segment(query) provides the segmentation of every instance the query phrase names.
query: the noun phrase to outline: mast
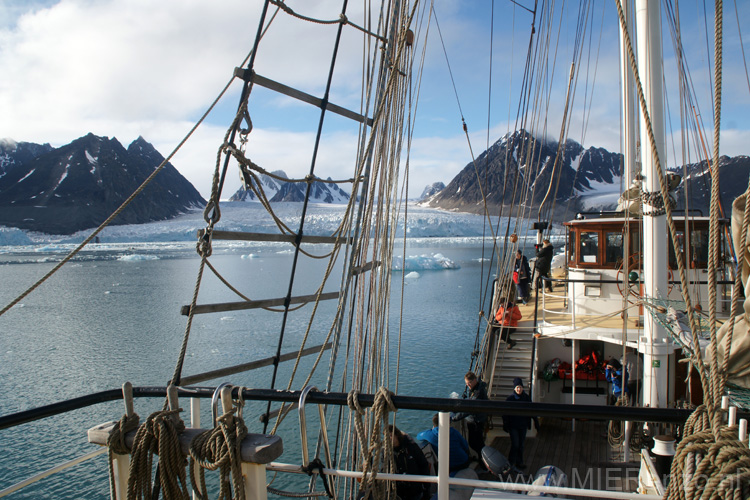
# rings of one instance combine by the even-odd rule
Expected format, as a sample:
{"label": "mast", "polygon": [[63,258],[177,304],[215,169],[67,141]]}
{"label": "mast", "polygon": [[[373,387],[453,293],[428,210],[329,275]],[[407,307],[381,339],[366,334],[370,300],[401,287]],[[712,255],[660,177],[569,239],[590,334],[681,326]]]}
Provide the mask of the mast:
{"label": "mast", "polygon": [[[663,119],[663,71],[661,59],[661,33],[660,2],[645,0],[637,0],[636,13],[638,68],[654,133],[656,150],[663,166],[665,162],[665,137]],[[668,402],[668,369],[669,341],[665,328],[660,325],[651,314],[646,314],[644,320],[644,339],[643,404],[653,407],[666,407]],[[654,208],[645,205],[643,219],[644,243],[643,276],[646,298],[664,298],[667,293],[667,232],[665,215],[653,215]],[[660,192],[653,149],[648,137],[644,118],[641,112],[641,145],[645,192]]]}

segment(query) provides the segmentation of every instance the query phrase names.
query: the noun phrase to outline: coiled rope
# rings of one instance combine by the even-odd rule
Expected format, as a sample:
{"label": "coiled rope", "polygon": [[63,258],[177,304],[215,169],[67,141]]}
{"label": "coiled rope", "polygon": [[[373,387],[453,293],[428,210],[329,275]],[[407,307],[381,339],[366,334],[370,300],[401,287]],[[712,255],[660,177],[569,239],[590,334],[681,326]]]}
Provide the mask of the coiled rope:
{"label": "coiled rope", "polygon": [[187,460],[180,447],[179,435],[185,428],[184,423],[179,418],[179,413],[181,409],[156,412],[149,416],[145,423],[140,426],[135,436],[131,455],[130,474],[128,482],[127,496],[128,500],[151,500],[151,474],[153,467],[153,457],[156,453],[159,457],[160,471],[158,475],[161,488],[166,500],[189,500],[189,495],[187,485],[187,477],[185,469]]}
{"label": "coiled rope", "polygon": [[[220,469],[220,488],[219,499],[225,499],[244,500],[245,494],[241,466],[241,444],[248,431],[241,414],[243,402],[217,419],[217,424],[215,428],[201,433],[192,440],[190,447],[191,462],[200,466],[198,478],[196,478],[195,467],[190,466],[190,477],[194,492],[200,499],[207,499],[204,469],[213,470]],[[230,483],[234,492],[234,496],[230,490]]]}
{"label": "coiled rope", "polygon": [[372,498],[380,499],[386,498],[388,483],[375,482],[380,465],[381,456],[385,456],[388,466],[386,471],[393,471],[393,445],[391,439],[383,439],[384,431],[388,422],[388,412],[393,412],[397,410],[391,399],[392,393],[383,386],[376,393],[371,411],[373,425],[371,430],[368,444],[366,440],[366,435],[363,417],[366,413],[359,404],[358,399],[359,392],[355,390],[350,391],[348,395],[348,405],[355,418],[355,428],[360,447],[360,453],[363,459],[363,476],[360,491],[364,491],[363,499]]}
{"label": "coiled rope", "polygon": [[135,412],[130,415],[124,415],[115,425],[111,431],[107,439],[110,485],[110,490],[115,500],[117,500],[116,495],[116,490],[114,478],[114,470],[113,463],[115,454],[124,455],[129,454],[131,450],[126,446],[125,439],[126,434],[137,429],[140,422],[139,417]]}

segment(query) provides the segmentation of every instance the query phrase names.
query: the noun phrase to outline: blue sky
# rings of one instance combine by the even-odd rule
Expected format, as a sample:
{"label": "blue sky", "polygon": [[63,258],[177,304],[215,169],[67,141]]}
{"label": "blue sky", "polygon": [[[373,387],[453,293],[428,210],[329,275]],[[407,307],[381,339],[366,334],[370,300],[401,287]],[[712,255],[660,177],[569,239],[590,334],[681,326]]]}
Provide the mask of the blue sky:
{"label": "blue sky", "polygon": [[[0,0],[0,138],[62,145],[89,132],[118,139],[126,146],[141,134],[167,156],[216,97],[251,48],[258,22],[261,1],[229,0],[210,2],[195,0],[72,0],[52,1]],[[451,81],[436,24],[431,22],[411,158],[410,196],[417,196],[427,184],[437,181],[449,182],[472,158],[461,124],[458,100],[470,133],[471,146],[475,156],[513,127],[532,15],[508,0],[494,0],[481,0],[435,0],[435,6],[453,77]],[[587,31],[568,138],[590,145],[620,151],[620,129],[617,19],[613,1],[595,0],[588,14]],[[283,170],[295,178],[307,174],[317,118],[316,109],[256,87],[250,103],[254,129],[247,147],[249,157],[268,170]],[[262,43],[255,66],[258,73],[315,95],[321,95],[335,28],[297,21],[280,12]],[[725,3],[725,62],[722,154],[750,154],[750,94],[741,55],[734,1]],[[697,0],[680,1],[684,42],[708,142],[712,135],[710,68],[713,57],[712,33],[707,42],[705,26],[712,30],[713,6]],[[172,162],[207,198],[217,150],[236,107],[240,85],[236,82],[196,135]],[[550,104],[545,115],[547,136],[558,137],[580,3],[570,1],[559,4],[552,20],[550,61],[546,80]],[[340,178],[351,176],[356,129],[344,119],[326,118],[326,145],[320,152],[318,176]],[[346,107],[358,108],[362,58],[361,34],[349,29],[343,40],[331,101]],[[288,1],[289,6],[302,14],[321,19],[337,19],[341,1]],[[670,88],[676,87],[672,41],[664,39],[665,81]],[[671,136],[679,137],[678,96],[670,93]],[[228,197],[240,186],[237,173],[231,172],[223,196]],[[362,20],[362,2],[350,2],[349,19]],[[671,151],[680,151],[679,143],[668,140],[668,165],[681,162]],[[750,19],[750,4],[737,5],[741,19]],[[537,37],[546,32],[537,18]],[[422,44],[425,28],[416,31]],[[492,83],[490,99],[490,56],[492,60]],[[533,2],[524,0],[517,3],[531,7]]]}

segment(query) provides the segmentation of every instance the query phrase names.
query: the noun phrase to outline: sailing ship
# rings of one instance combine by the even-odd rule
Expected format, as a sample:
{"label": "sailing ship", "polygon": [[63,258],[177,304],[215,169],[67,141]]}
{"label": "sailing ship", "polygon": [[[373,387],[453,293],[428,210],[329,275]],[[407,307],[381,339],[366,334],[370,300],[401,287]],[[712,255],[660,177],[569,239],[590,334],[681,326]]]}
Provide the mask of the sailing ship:
{"label": "sailing ship", "polygon": [[[638,99],[644,115],[642,154],[644,183],[631,171],[635,189],[623,195],[630,204],[617,214],[583,214],[565,224],[565,237],[551,233],[552,221],[537,219],[538,243],[546,237],[565,245],[565,275],[551,278],[558,292],[544,293],[545,277],[536,283],[534,301],[521,306],[528,321],[518,327],[523,343],[511,353],[498,342],[498,326],[492,322],[500,297],[514,297],[507,260],[525,240],[509,230],[505,241],[493,238],[498,272],[470,368],[490,382],[490,401],[441,399],[399,394],[388,346],[396,328],[390,321],[393,269],[400,214],[409,212],[403,196],[403,170],[408,168],[413,114],[414,68],[419,67],[420,45],[433,14],[429,5],[387,1],[381,10],[368,11],[360,23],[348,18],[346,3],[337,17],[317,20],[281,1],[265,1],[249,60],[233,72],[242,87],[238,109],[217,155],[211,196],[204,214],[205,226],[196,237],[200,263],[192,300],[181,309],[187,325],[173,375],[167,387],[124,387],[2,417],[0,429],[107,400],[124,399],[125,415],[117,421],[94,425],[87,431],[90,442],[100,445],[109,453],[112,498],[186,498],[190,489],[201,499],[207,492],[203,469],[220,470],[221,497],[265,499],[270,495],[327,496],[334,498],[394,498],[396,481],[435,483],[436,498],[516,498],[519,492],[617,498],[661,498],[667,490],[647,451],[642,454],[641,493],[564,486],[559,467],[546,468],[540,484],[509,480],[514,471],[494,470],[495,462],[484,464],[503,478],[481,479],[471,467],[452,475],[448,468],[450,411],[490,414],[493,430],[499,429],[499,415],[527,415],[624,422],[625,435],[667,432],[666,423],[680,430],[680,446],[673,461],[668,493],[673,498],[680,488],[705,490],[720,498],[748,494],[747,437],[736,430],[736,413],[725,425],[719,399],[725,391],[727,366],[734,341],[728,341],[721,359],[717,350],[717,307],[729,318],[738,318],[739,290],[747,274],[743,245],[738,246],[738,263],[718,263],[727,246],[715,208],[709,218],[673,217],[659,146],[649,131],[659,121],[654,96]],[[278,217],[263,189],[262,177],[275,175],[253,162],[253,97],[261,87],[302,102],[316,109],[316,141],[307,177],[287,180],[305,187],[301,213],[295,227]],[[282,318],[274,356],[192,375],[182,373],[193,320],[196,315],[261,308]],[[265,76],[254,61],[276,14],[328,25],[335,33],[332,58],[322,96],[308,94]],[[281,296],[257,299],[244,296],[241,285],[224,276],[210,263],[214,244],[222,240],[265,241],[290,246],[294,258]],[[386,430],[396,409],[439,412],[440,434],[436,476],[405,476],[393,470],[393,442]],[[551,359],[570,359],[573,366],[585,353],[616,357],[628,346],[643,356],[642,405],[606,406],[601,399],[607,390],[597,371],[557,370],[559,381],[541,381],[542,364]],[[254,192],[279,230],[277,234],[239,232],[222,228],[220,199],[230,168],[239,169],[245,188]],[[353,174],[345,179],[325,179],[318,174],[323,127],[331,118],[351,120],[360,131]],[[344,33],[360,33],[366,53],[360,110],[351,110],[334,102],[333,74]],[[305,221],[312,189],[319,182],[347,185],[352,194],[338,229],[330,235],[309,235]],[[675,372],[681,355],[690,361],[685,371],[700,379],[701,390],[690,394],[700,410],[666,408],[680,393]],[[299,294],[296,275],[308,256],[325,261],[319,288]],[[238,299],[217,303],[201,303],[200,283],[209,272],[217,276]],[[293,409],[298,415],[302,463],[279,463]],[[252,388],[231,385],[232,376],[261,366],[274,366],[269,386]],[[509,379],[527,372],[534,404],[506,403]],[[312,476],[304,491],[280,491],[268,485],[269,475],[285,473]],[[164,407],[141,423],[135,412],[133,398],[166,397]],[[263,401],[262,430],[250,433],[242,415],[245,401]],[[627,15],[617,1],[627,61],[635,61]],[[670,311],[687,311],[689,328],[669,326],[674,338],[665,334]],[[326,303],[333,304],[319,345],[309,345]],[[284,353],[285,337],[294,328],[303,330],[301,346]],[[200,399],[211,399],[212,422],[201,430]],[[308,375],[296,374],[296,367],[305,356],[315,360]],[[285,386],[279,381],[281,363],[295,362]],[[707,350],[700,347],[703,322],[710,332]],[[550,12],[545,4],[530,12],[541,19]],[[658,15],[639,20],[638,25],[659,25]],[[638,67],[626,69],[641,89]],[[667,218],[674,221],[668,254]],[[697,318],[698,306],[710,312],[707,319]],[[191,422],[181,410],[191,400]],[[105,222],[74,253],[98,236]],[[198,384],[217,380],[226,382],[208,388]],[[733,450],[733,456],[718,454],[718,448]],[[4,496],[22,487],[26,482],[0,493]],[[526,216],[514,218],[521,226],[529,221]],[[741,228],[734,242],[746,240]],[[534,158],[532,139],[527,158]],[[711,165],[717,166],[718,144]],[[304,320],[291,319],[306,310]],[[307,444],[317,436],[313,452]],[[648,73],[652,84],[661,77]],[[322,386],[310,384],[316,375]],[[305,414],[312,404],[314,417]],[[690,300],[693,290],[701,300]]]}

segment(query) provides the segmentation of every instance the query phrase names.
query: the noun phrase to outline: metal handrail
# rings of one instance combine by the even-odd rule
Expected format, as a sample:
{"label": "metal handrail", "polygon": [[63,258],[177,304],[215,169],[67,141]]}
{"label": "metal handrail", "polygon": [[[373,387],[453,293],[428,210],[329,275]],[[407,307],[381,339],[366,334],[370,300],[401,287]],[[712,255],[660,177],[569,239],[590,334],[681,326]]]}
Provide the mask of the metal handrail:
{"label": "metal handrail", "polygon": [[101,448],[59,465],[40,473],[30,477],[22,481],[0,491],[0,498],[4,497],[49,476],[57,473],[107,452],[107,448]]}

